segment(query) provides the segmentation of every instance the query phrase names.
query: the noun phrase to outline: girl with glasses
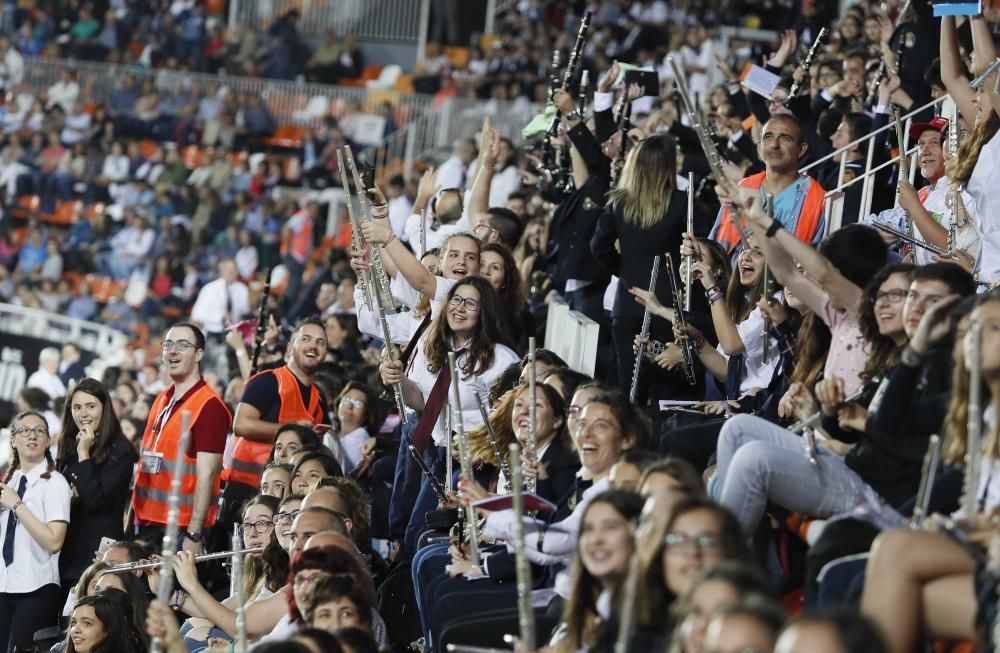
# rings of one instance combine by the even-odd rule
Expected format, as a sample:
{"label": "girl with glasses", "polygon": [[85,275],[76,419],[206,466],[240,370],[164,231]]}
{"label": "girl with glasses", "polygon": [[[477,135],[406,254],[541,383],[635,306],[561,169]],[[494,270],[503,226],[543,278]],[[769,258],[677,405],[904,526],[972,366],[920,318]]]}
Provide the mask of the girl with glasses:
{"label": "girl with glasses", "polygon": [[[251,607],[256,605],[253,615],[254,623],[263,623],[258,632],[267,632],[266,604],[284,584],[288,568],[288,555],[279,543],[276,530],[275,516],[279,508],[279,501],[272,496],[257,495],[244,505],[239,526],[243,548],[265,548],[262,552],[245,555],[243,569],[243,595],[247,604],[247,623],[250,630]],[[199,581],[196,564],[192,555],[181,552],[175,564],[175,573],[182,590],[174,594],[173,604],[190,616],[180,629],[190,650],[201,648],[211,637],[232,640],[236,636],[235,619],[236,595],[232,595],[219,603]]]}
{"label": "girl with glasses", "polygon": [[375,446],[374,436],[378,433],[381,422],[380,402],[374,390],[366,385],[355,381],[351,381],[346,384],[336,400],[336,415],[339,426],[335,432],[328,432],[326,438],[330,440],[327,445],[333,452],[341,451],[343,459],[341,463],[344,470],[353,471],[365,460],[371,457]]}
{"label": "girl with glasses", "polygon": [[0,539],[4,564],[0,564],[0,649],[10,651],[16,648],[32,649],[34,633],[38,630],[56,625],[61,602],[61,591],[59,585],[59,553],[63,546],[70,518],[71,490],[65,478],[57,471],[49,449],[50,438],[45,418],[38,412],[26,412],[16,415],[10,424],[14,452],[11,466],[0,488]]}
{"label": "girl with glasses", "polygon": [[67,396],[63,416],[63,429],[56,456],[57,468],[69,482],[73,491],[70,520],[66,539],[67,545],[60,553],[61,586],[68,589],[76,584],[84,570],[92,561],[102,539],[121,540],[124,536],[122,516],[128,506],[130,485],[134,466],[138,459],[137,453],[125,437],[115,413],[110,395],[99,381],[86,377]]}

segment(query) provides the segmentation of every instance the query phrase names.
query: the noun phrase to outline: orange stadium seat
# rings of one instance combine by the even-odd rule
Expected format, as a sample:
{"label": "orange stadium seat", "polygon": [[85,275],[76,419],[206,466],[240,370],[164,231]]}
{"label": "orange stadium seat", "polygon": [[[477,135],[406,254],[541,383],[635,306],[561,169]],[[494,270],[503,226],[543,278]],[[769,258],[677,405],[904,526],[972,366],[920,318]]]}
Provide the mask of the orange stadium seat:
{"label": "orange stadium seat", "polygon": [[106,207],[106,204],[102,202],[95,202],[86,207],[84,214],[87,219],[91,221],[95,220],[99,215],[103,214]]}
{"label": "orange stadium seat", "polygon": [[11,213],[12,217],[23,219],[27,219],[37,214],[40,206],[40,197],[37,195],[27,195],[17,199],[16,203],[11,209]]}
{"label": "orange stadium seat", "polygon": [[139,142],[140,153],[144,158],[148,159],[154,155],[160,146],[156,141],[145,139]]}
{"label": "orange stadium seat", "polygon": [[306,128],[301,126],[284,124],[278,127],[273,135],[264,140],[265,144],[271,147],[296,149],[302,146],[307,132]]}
{"label": "orange stadium seat", "polygon": [[78,214],[78,209],[82,207],[82,202],[78,200],[67,200],[58,203],[55,210],[46,220],[52,224],[68,226],[76,222]]}
{"label": "orange stadium seat", "polygon": [[469,49],[464,47],[445,47],[445,54],[452,66],[456,68],[464,68],[468,63],[470,55]]}

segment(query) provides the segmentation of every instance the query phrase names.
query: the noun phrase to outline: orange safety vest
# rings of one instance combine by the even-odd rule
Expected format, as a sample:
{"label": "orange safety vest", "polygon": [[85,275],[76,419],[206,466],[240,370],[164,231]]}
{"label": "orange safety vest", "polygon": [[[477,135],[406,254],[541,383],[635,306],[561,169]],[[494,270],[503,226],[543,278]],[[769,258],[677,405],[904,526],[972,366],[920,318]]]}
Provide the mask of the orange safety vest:
{"label": "orange safety vest", "polygon": [[[303,404],[299,387],[299,381],[286,365],[282,367],[262,372],[248,379],[247,384],[261,374],[273,373],[277,381],[280,404],[278,422],[283,424],[300,420],[308,420],[316,424],[323,423],[324,417],[320,400],[320,394],[315,386],[310,386],[308,408]],[[273,446],[273,442],[257,442],[237,435],[233,453],[233,460],[226,476],[227,480],[242,483],[256,488],[259,483]]]}
{"label": "orange safety vest", "polygon": [[[142,441],[143,452],[155,452],[163,455],[161,471],[156,474],[144,473],[141,460],[138,466],[133,501],[135,515],[139,520],[159,524],[168,524],[169,499],[176,456],[183,455],[182,473],[179,502],[181,528],[186,528],[191,519],[197,482],[196,459],[183,452],[179,452],[183,411],[190,411],[190,426],[195,425],[201,412],[210,402],[217,401],[225,408],[224,403],[206,383],[184,400],[182,405],[175,406],[158,433],[154,432],[155,423],[169,403],[166,392],[161,392],[151,408]],[[211,527],[216,521],[221,480],[217,474],[213,489],[213,496],[203,527]]]}
{"label": "orange safety vest", "polygon": [[[815,179],[810,179],[810,183],[802,206],[799,215],[794,234],[801,240],[807,243],[812,242],[819,227],[825,206],[825,191]],[[719,228],[715,240],[729,245],[728,252],[731,254],[740,240],[739,234],[731,216],[728,208],[724,208]],[[765,171],[740,180],[739,187],[756,190],[760,188],[766,175]]]}
{"label": "orange safety vest", "polygon": [[302,213],[302,228],[297,231],[292,229],[287,242],[283,243],[280,249],[281,255],[290,255],[301,262],[306,262],[312,249],[313,243],[313,225],[312,218],[306,209],[302,209],[292,216],[294,217]]}

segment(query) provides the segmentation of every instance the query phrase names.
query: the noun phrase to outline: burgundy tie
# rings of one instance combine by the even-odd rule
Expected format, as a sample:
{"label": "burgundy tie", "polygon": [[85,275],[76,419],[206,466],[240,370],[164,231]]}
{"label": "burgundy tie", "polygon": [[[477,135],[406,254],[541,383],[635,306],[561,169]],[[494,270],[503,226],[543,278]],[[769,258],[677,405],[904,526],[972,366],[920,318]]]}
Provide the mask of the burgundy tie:
{"label": "burgundy tie", "polygon": [[440,371],[428,398],[425,404],[424,410],[410,439],[410,443],[421,453],[427,448],[434,425],[437,421],[446,400],[448,391],[450,387],[450,370],[445,364]]}

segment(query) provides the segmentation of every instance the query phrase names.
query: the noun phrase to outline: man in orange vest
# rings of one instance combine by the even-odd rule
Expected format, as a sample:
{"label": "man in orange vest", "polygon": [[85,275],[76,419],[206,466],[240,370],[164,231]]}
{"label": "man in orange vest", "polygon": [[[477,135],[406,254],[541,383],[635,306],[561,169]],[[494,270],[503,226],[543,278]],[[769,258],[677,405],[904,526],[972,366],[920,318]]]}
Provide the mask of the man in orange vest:
{"label": "man in orange vest", "polygon": [[[773,194],[775,203],[774,216],[782,226],[805,242],[811,243],[818,242],[824,235],[824,190],[814,179],[798,173],[798,162],[809,146],[803,141],[798,121],[791,115],[782,114],[773,116],[763,127],[758,153],[766,168],[765,172],[746,177],[739,182],[740,187],[758,190],[763,201],[767,194]],[[728,208],[723,208],[710,237],[722,244],[731,254],[739,243],[739,235]]]}
{"label": "man in orange vest", "polygon": [[305,267],[313,250],[315,226],[319,216],[319,205],[315,202],[311,201],[290,216],[282,228],[280,252],[282,256],[282,261],[288,270],[289,277],[286,295],[293,303],[297,298]]}
{"label": "man in orange vest", "polygon": [[[168,504],[176,456],[184,455],[179,507],[183,549],[197,553],[203,551],[203,531],[212,527],[216,520],[220,485],[219,472],[228,434],[232,424],[232,417],[221,398],[205,383],[200,371],[200,363],[205,353],[205,336],[195,325],[185,322],[176,324],[167,331],[161,344],[163,362],[173,383],[158,395],[151,408],[142,441],[142,458],[139,464],[132,504],[137,530],[164,529],[168,520]],[[186,452],[178,452],[185,413],[189,414],[190,435]]]}
{"label": "man in orange vest", "polygon": [[313,316],[300,322],[293,333],[290,345],[290,354],[287,364],[281,367],[261,372],[248,379],[242,398],[236,409],[234,425],[235,442],[232,461],[223,474],[228,481],[224,494],[223,521],[228,524],[232,518],[238,518],[239,507],[256,493],[262,473],[270,454],[277,431],[281,425],[294,422],[310,427],[325,423],[328,412],[318,388],[312,384],[312,375],[325,359],[327,352],[326,332],[323,323]]}

